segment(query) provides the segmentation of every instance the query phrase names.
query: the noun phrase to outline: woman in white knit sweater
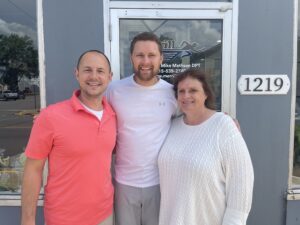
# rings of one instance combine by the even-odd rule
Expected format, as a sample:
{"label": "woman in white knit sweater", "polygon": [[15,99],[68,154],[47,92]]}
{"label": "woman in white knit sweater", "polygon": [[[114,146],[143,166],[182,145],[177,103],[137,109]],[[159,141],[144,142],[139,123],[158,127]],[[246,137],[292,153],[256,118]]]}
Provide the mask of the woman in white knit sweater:
{"label": "woman in white knit sweater", "polygon": [[158,161],[160,175],[161,195],[161,201],[159,225],[245,225],[251,206],[254,175],[249,153],[243,137],[232,119],[228,116],[214,110],[214,95],[203,72],[193,69],[189,69],[177,76],[174,85],[175,94],[183,116],[174,119],[168,135],[161,150]]}

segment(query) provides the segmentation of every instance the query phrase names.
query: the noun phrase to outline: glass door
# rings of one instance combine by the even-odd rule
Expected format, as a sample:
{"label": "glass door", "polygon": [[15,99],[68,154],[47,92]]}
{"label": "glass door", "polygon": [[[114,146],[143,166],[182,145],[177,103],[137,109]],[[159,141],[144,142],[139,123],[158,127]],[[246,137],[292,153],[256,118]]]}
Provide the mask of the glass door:
{"label": "glass door", "polygon": [[161,67],[159,76],[169,82],[172,82],[172,78],[178,73],[190,67],[199,68],[207,73],[211,78],[213,86],[217,99],[217,110],[227,110],[226,103],[229,99],[230,91],[231,27],[231,9],[224,12],[217,10],[180,10],[162,9],[158,10],[150,9],[145,9],[141,10],[135,9],[111,9],[111,60],[113,67],[114,79],[120,79],[132,75],[132,67],[130,61],[130,42],[136,34],[146,31],[155,33],[161,40],[163,47],[164,60]]}

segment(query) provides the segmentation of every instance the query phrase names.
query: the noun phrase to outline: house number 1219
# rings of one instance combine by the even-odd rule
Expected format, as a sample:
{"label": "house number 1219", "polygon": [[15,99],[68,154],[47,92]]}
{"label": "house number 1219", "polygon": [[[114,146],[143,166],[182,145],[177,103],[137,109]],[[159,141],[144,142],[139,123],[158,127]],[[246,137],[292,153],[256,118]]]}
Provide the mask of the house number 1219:
{"label": "house number 1219", "polygon": [[282,95],[287,94],[288,91],[290,87],[290,83],[289,79],[287,75],[242,75],[238,81],[238,87],[240,94],[245,95]]}

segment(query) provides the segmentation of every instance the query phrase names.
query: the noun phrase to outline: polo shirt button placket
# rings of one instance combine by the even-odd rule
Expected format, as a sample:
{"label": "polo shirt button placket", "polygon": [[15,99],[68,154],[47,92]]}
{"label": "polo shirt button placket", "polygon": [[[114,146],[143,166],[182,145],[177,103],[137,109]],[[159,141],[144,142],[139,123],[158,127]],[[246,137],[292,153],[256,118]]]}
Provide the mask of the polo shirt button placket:
{"label": "polo shirt button placket", "polygon": [[101,124],[102,124],[100,120],[98,122],[98,135],[100,133],[101,129]]}

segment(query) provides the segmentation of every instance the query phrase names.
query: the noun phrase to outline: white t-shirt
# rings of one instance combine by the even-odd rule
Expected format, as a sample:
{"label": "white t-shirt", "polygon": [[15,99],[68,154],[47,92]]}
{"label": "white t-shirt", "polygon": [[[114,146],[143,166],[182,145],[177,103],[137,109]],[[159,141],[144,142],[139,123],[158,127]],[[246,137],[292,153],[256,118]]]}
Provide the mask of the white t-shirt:
{"label": "white t-shirt", "polygon": [[97,117],[99,121],[101,121],[103,114],[103,110],[99,111],[94,110],[88,107],[83,103],[81,101],[82,106],[88,111],[92,114],[96,116]]}
{"label": "white t-shirt", "polygon": [[154,85],[149,87],[141,86],[134,81],[133,76],[118,81],[112,82],[107,90],[106,94],[108,101],[116,112],[117,118],[117,139],[115,165],[115,179],[119,183],[136,187],[149,187],[159,184],[159,178],[157,160],[160,149],[170,127],[171,121],[171,117],[176,113],[177,105],[172,88],[172,85],[161,79]]}

